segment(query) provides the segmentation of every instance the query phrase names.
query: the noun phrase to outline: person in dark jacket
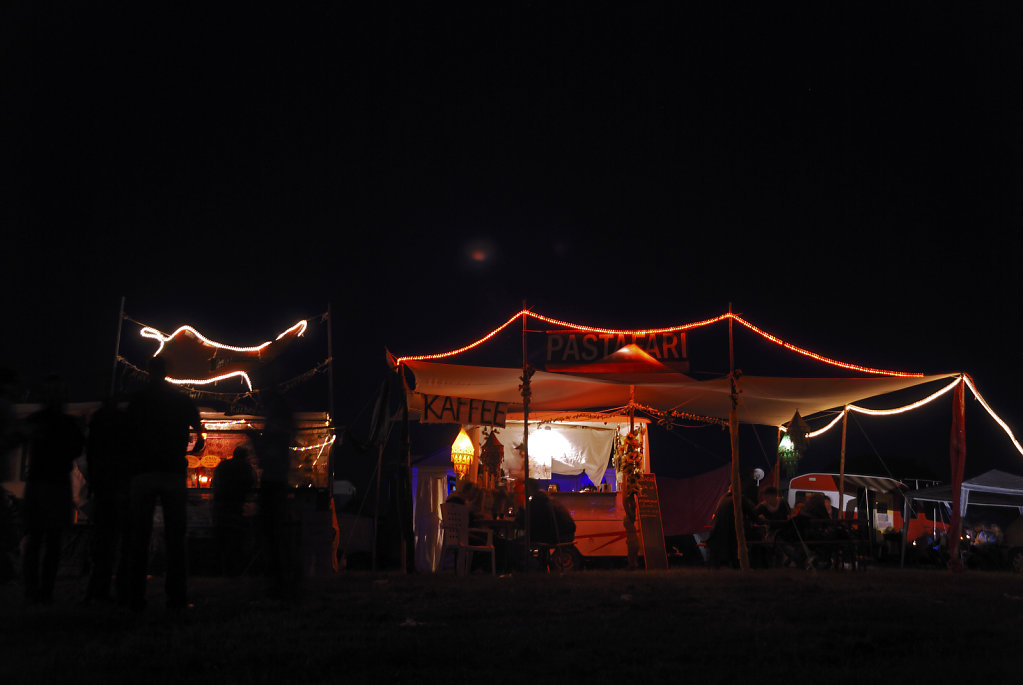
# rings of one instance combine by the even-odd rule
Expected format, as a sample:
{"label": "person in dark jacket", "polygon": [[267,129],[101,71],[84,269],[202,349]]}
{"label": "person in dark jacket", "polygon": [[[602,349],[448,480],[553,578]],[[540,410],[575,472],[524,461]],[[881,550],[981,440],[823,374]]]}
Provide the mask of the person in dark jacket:
{"label": "person in dark jacket", "polygon": [[261,431],[251,431],[250,436],[261,471],[258,499],[260,527],[266,554],[268,582],[266,593],[269,599],[296,599],[302,572],[295,551],[300,545],[298,526],[292,525],[294,513],[289,502],[291,458],[295,432],[295,419],[292,409],[278,388],[271,386],[260,392],[265,425]]}
{"label": "person in dark jacket", "polygon": [[[738,542],[735,527],[734,507],[731,490],[721,498],[713,519],[711,532],[706,541],[710,566],[715,569],[722,567],[739,568]],[[741,503],[741,508],[747,532],[749,525],[753,518],[754,504],[744,496]]]}
{"label": "person in dark jacket", "polygon": [[41,392],[43,408],[29,416],[26,421],[29,452],[29,459],[24,500],[24,516],[26,535],[24,546],[23,569],[24,589],[29,602],[51,602],[60,558],[63,532],[71,524],[72,502],[70,475],[74,460],[79,457],[84,446],[84,434],[75,419],[63,411],[65,388],[61,378],[50,375],[43,381]]}
{"label": "person in dark jacket", "polygon": [[128,554],[129,476],[126,460],[129,436],[126,412],[119,407],[115,397],[109,396],[90,419],[86,448],[87,478],[92,505],[91,514],[93,529],[91,544],[92,570],[86,593],[86,601],[109,599],[116,559],[117,600],[127,602]]}
{"label": "person in dark jacket", "polygon": [[192,401],[166,380],[167,368],[161,357],[153,357],[149,366],[150,382],[132,397],[128,409],[128,420],[132,438],[132,475],[129,494],[130,504],[132,551],[129,589],[131,609],[141,610],[145,607],[146,575],[151,534],[156,501],[160,501],[164,522],[164,538],[167,562],[165,589],[168,609],[183,609],[187,604],[186,527],[187,486],[187,464],[186,455],[190,431],[196,431],[197,439],[192,453],[200,453],[204,445],[200,415]]}
{"label": "person in dark jacket", "polygon": [[221,461],[216,467],[213,477],[213,520],[220,556],[222,574],[230,576],[237,576],[243,568],[243,557],[246,526],[244,515],[245,504],[255,484],[255,473],[249,462],[249,450],[243,446],[237,446],[231,458]]}

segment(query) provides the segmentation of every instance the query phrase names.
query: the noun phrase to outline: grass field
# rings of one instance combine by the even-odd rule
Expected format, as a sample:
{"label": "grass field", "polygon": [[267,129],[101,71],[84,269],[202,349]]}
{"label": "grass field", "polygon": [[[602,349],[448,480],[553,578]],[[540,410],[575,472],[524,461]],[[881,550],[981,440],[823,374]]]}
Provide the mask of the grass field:
{"label": "grass field", "polygon": [[110,605],[80,605],[84,581],[63,578],[51,606],[26,606],[16,585],[1,586],[3,683],[107,682],[112,683],[368,683],[625,681],[723,683],[764,681],[841,683],[962,678],[987,683],[1017,682],[1023,641],[1023,577],[1006,573],[874,569],[857,572],[810,572],[787,569],[748,572],[677,569],[661,572],[587,571],[559,575],[517,574],[497,577],[351,572],[307,581],[301,601],[284,603],[262,600],[260,579],[192,578],[190,584],[191,609],[175,614],[163,609],[162,578],[150,580],[150,609],[138,615]]}

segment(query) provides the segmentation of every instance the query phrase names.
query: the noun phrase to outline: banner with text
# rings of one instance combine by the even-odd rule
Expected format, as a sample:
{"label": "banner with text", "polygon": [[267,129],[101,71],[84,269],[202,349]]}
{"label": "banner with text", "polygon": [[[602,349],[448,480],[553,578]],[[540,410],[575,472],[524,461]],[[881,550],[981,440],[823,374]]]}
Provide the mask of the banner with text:
{"label": "banner with text", "polygon": [[546,341],[546,367],[548,371],[584,369],[588,366],[614,361],[614,353],[629,345],[634,345],[654,359],[675,371],[687,372],[689,368],[686,346],[686,336],[684,332],[653,333],[648,334],[614,333],[587,333],[575,331],[548,331]]}
{"label": "banner with text", "polygon": [[504,427],[509,404],[505,402],[435,395],[420,394],[422,411],[420,421],[424,423],[456,423],[466,425],[472,425]]}

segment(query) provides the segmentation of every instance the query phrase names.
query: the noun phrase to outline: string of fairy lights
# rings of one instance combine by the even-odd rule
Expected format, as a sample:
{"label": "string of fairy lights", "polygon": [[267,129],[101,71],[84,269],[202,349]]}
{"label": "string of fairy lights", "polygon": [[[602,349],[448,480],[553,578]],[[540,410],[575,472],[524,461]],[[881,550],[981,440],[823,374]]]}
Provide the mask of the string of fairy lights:
{"label": "string of fairy lights", "polygon": [[[991,417],[1003,430],[1019,453],[1023,456],[1023,447],[1005,421],[998,416],[978,391],[975,385],[967,374],[961,374],[946,386],[917,401],[898,407],[886,409],[873,409],[852,404],[848,404],[824,426],[806,434],[806,438],[815,438],[827,432],[840,422],[848,411],[873,416],[889,416],[901,414],[918,409],[938,399],[955,389],[960,383],[964,383],[974,397]],[[788,431],[788,426],[782,425],[778,427],[783,433]]]}
{"label": "string of fairy lights", "polygon": [[[454,357],[486,343],[516,321],[527,317],[563,329],[606,335],[639,336],[683,332],[730,320],[743,326],[764,339],[789,351],[821,363],[848,370],[875,375],[906,378],[924,378],[924,373],[875,368],[834,359],[788,342],[766,331],[733,312],[729,312],[700,321],[659,328],[635,329],[617,329],[598,327],[566,321],[543,315],[528,309],[522,309],[499,326],[474,342],[446,352],[396,357],[394,361],[396,367],[407,361],[429,361]],[[1019,453],[1023,456],[1023,448],[1006,422],[998,416],[981,395],[970,377],[963,373],[948,385],[920,400],[900,407],[885,409],[872,409],[851,404],[847,405],[825,426],[807,434],[808,438],[818,437],[831,429],[850,411],[873,416],[891,416],[918,409],[938,399],[952,390],[960,383],[965,383],[975,398],[996,423],[1003,429]],[[722,419],[694,415],[676,410],[665,411],[633,403],[628,405],[658,418],[661,423],[673,423],[677,420],[691,420],[703,423],[727,425]],[[780,425],[781,432],[787,431],[787,426]]]}
{"label": "string of fairy lights", "polygon": [[514,322],[524,317],[529,317],[553,326],[558,326],[567,329],[604,335],[621,335],[640,336],[684,332],[731,319],[767,340],[788,350],[819,362],[849,370],[879,375],[898,377],[919,378],[925,375],[920,372],[908,372],[873,368],[834,359],[811,351],[788,342],[761,329],[737,314],[730,312],[701,321],[660,328],[634,329],[616,329],[597,327],[565,321],[543,315],[528,309],[523,309],[483,337],[465,346],[445,352],[431,354],[402,356],[395,359],[396,366],[408,361],[428,361],[453,357],[475,348],[489,341]]}
{"label": "string of fairy lights", "polygon": [[[168,382],[182,386],[190,397],[197,399],[235,402],[242,398],[257,396],[260,391],[254,387],[248,374],[240,370],[205,378],[184,378],[166,377]],[[292,335],[299,338],[306,333],[309,325],[308,320],[300,320],[279,334],[272,340],[268,340],[254,346],[233,346],[213,340],[205,336],[192,326],[188,325],[181,326],[168,336],[154,327],[138,321],[127,315],[122,315],[125,320],[140,326],[139,336],[154,340],[160,343],[152,356],[157,357],[163,350],[165,345],[179,334],[186,333],[196,338],[201,344],[215,349],[248,354],[258,354],[274,343]],[[308,370],[278,385],[281,391],[286,392],[328,368],[333,359],[327,358]],[[194,387],[210,385],[236,377],[245,384],[247,390],[239,393],[216,392]],[[147,378],[149,374],[119,354],[116,360],[137,377]],[[319,319],[325,320],[328,314],[324,313]]]}

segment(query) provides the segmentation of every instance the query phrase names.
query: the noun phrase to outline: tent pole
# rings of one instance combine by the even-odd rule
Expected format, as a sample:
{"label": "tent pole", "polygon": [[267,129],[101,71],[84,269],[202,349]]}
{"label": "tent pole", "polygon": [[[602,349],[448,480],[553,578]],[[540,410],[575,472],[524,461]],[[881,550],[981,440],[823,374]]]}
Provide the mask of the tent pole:
{"label": "tent pole", "polygon": [[734,521],[740,570],[748,570],[749,566],[748,551],[746,543],[743,498],[739,468],[738,449],[738,420],[737,416],[738,398],[738,385],[734,361],[733,322],[731,302],[729,304],[728,332],[729,336],[729,376],[731,388],[731,400],[729,414],[729,423],[731,450],[731,486]]}
{"label": "tent pole", "polygon": [[848,412],[848,404],[843,408],[843,416],[840,455],[839,496],[838,506],[840,519],[845,519],[844,489],[846,451],[847,426]]}
{"label": "tent pole", "polygon": [[110,398],[115,397],[116,387],[117,369],[118,363],[123,324],[126,298],[122,295],[121,299],[115,346],[115,352],[113,360],[110,387]]}
{"label": "tent pole", "polygon": [[521,341],[522,353],[522,367],[523,371],[521,388],[523,403],[523,439],[522,443],[523,465],[523,475],[524,539],[524,572],[528,572],[531,546],[530,535],[531,524],[528,487],[529,479],[528,423],[529,419],[530,381],[531,374],[528,363],[527,348],[527,302],[523,298],[522,307],[522,337]]}
{"label": "tent pole", "polygon": [[900,568],[905,568],[905,563],[906,551],[909,523],[909,500],[903,495],[903,520],[901,540],[900,557]]}
{"label": "tent pole", "polygon": [[[335,431],[334,377],[333,370],[332,337],[332,325],[333,321],[332,316],[331,303],[328,301],[327,314],[327,356],[328,364],[327,368],[328,386],[328,408],[331,432]],[[333,484],[335,472],[335,462],[333,445],[328,455],[328,486],[331,491],[331,497],[333,497]]]}
{"label": "tent pole", "polygon": [[402,501],[405,506],[405,515],[402,522],[403,550],[403,567],[406,574],[415,572],[414,497],[412,490],[412,479],[410,433],[407,385],[403,371],[401,375],[402,387],[402,399],[401,406],[402,412],[401,449],[405,459],[405,474],[406,480],[401,493]]}
{"label": "tent pole", "polygon": [[962,485],[965,461],[965,404],[964,383],[960,376],[960,383],[956,386],[953,396],[953,416],[950,443],[950,478],[953,498],[950,527],[948,535],[948,546],[950,558],[949,567],[951,571],[963,571],[963,566],[960,551],[960,543],[962,532],[962,515],[965,508]]}

